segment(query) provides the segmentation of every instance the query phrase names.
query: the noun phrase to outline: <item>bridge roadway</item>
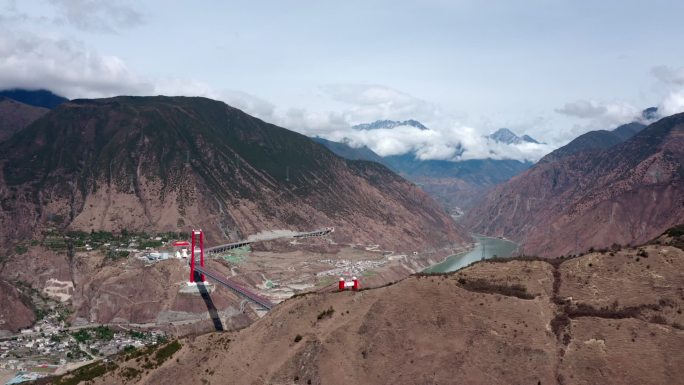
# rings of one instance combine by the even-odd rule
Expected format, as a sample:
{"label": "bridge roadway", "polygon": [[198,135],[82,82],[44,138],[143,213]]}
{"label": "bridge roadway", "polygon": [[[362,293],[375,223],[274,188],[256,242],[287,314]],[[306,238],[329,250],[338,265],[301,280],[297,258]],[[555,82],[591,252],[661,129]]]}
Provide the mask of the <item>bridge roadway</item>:
{"label": "bridge roadway", "polygon": [[297,233],[293,235],[275,237],[266,239],[244,240],[232,243],[225,244],[212,247],[205,249],[205,253],[210,254],[223,253],[227,251],[248,245],[252,243],[264,241],[272,240],[284,237],[302,238],[326,235],[334,231],[334,227],[328,227],[308,232]]}
{"label": "bridge roadway", "polygon": [[195,271],[208,277],[225,287],[231,290],[264,308],[267,310],[271,310],[275,305],[267,299],[260,296],[248,289],[232,281],[216,272],[209,270],[205,267],[195,266]]}

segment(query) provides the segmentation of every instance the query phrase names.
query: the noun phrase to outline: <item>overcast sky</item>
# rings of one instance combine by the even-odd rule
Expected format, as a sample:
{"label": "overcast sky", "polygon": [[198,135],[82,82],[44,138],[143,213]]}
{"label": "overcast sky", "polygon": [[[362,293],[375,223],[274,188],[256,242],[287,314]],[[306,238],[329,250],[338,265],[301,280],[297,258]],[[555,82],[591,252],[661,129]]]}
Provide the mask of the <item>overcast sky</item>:
{"label": "overcast sky", "polygon": [[261,118],[307,134],[339,139],[344,136],[378,149],[390,133],[369,139],[350,132],[349,125],[381,119],[418,119],[432,129],[417,141],[412,130],[389,138],[400,143],[395,149],[421,150],[426,158],[450,158],[459,143],[475,158],[493,150],[482,148],[481,136],[504,126],[547,142],[548,146],[510,151],[509,157],[537,159],[541,154],[590,129],[611,128],[634,119],[644,107],[659,106],[669,114],[684,110],[683,1],[578,0],[422,1],[321,0],[233,1],[0,0],[0,88],[14,87],[47,88],[71,98],[135,94],[200,95],[220,99]]}

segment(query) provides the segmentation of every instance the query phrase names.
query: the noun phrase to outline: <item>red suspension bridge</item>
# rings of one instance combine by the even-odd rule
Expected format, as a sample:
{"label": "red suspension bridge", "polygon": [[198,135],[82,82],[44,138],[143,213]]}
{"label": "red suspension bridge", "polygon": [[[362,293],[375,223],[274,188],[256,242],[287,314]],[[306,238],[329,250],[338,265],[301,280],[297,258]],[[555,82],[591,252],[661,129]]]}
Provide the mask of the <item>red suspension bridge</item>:
{"label": "red suspension bridge", "polygon": [[[193,230],[191,234],[191,250],[189,281],[189,285],[197,285],[196,278],[198,278],[200,284],[205,283],[207,277],[268,311],[275,305],[272,302],[249,289],[220,274],[205,267],[205,258],[204,239],[202,230]],[[247,241],[247,240],[211,247],[206,250],[207,253],[218,254],[234,249],[245,246],[258,241]],[[326,235],[334,231],[334,227],[328,227],[310,232],[298,233],[291,236],[295,238],[302,238]],[[197,248],[199,248],[199,266],[196,260]]]}

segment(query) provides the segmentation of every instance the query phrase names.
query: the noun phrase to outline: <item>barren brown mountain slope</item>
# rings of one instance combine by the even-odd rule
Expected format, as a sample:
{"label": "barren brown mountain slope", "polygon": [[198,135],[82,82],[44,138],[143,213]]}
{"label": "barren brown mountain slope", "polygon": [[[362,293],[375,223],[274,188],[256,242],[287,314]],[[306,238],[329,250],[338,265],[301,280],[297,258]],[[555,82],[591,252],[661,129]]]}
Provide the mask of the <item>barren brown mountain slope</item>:
{"label": "barren brown mountain slope", "polygon": [[201,227],[207,232],[209,244],[238,239],[263,230],[279,229],[308,230],[324,226],[335,226],[334,239],[340,242],[374,243],[397,250],[414,251],[463,242],[468,237],[438,205],[419,189],[384,167],[371,162],[343,160],[304,136],[261,121],[223,103],[203,98],[167,97],[118,97],[110,99],[78,100],[64,103],[1,145],[2,167],[0,182],[2,238],[20,239],[32,236],[45,227],[112,230],[173,231]]}
{"label": "barren brown mountain slope", "polygon": [[9,331],[16,332],[21,329],[32,325],[35,319],[34,315],[26,300],[16,288],[4,280],[0,279],[0,336],[5,331]]}
{"label": "barren brown mountain slope", "polygon": [[684,113],[662,119],[649,126],[625,142],[605,150],[583,151],[552,162],[540,162],[531,169],[493,190],[482,202],[467,213],[463,224],[482,234],[507,237],[522,242],[525,254],[560,255],[575,254],[590,248],[602,248],[614,244],[638,244],[646,241],[684,219]]}
{"label": "barren brown mountain slope", "polygon": [[49,111],[49,109],[40,107],[33,106],[16,101],[12,99],[0,96],[0,141],[7,139],[14,133],[25,127],[45,114]]}
{"label": "barren brown mountain slope", "polygon": [[137,358],[133,355],[121,357],[105,369],[107,373],[94,381],[98,384],[230,383],[235,384],[448,384],[452,383],[485,384],[501,383],[512,384],[682,384],[681,369],[684,365],[684,314],[684,254],[680,232],[676,243],[667,235],[650,245],[607,253],[593,253],[570,260],[517,260],[482,262],[448,275],[412,277],[390,286],[366,291],[306,295],[286,301],[256,323],[238,333],[210,334],[180,340],[180,351],[170,346]]}

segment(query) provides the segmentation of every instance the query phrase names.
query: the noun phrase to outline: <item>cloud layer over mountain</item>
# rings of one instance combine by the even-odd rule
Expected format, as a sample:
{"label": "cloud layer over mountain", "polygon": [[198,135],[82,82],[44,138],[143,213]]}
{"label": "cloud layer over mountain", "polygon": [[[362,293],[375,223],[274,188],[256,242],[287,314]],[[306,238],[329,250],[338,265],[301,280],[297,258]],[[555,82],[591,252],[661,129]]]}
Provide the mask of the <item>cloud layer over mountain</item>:
{"label": "cloud layer over mountain", "polygon": [[[345,140],[355,146],[367,146],[382,155],[397,155],[411,152],[421,159],[442,159],[507,158],[533,161],[584,132],[597,129],[611,129],[621,124],[640,119],[641,110],[647,106],[638,106],[622,101],[579,99],[560,105],[545,118],[530,114],[528,121],[504,123],[519,135],[528,134],[546,144],[524,143],[509,145],[487,140],[484,136],[505,125],[500,123],[479,124],[477,120],[455,113],[456,109],[445,110],[442,105],[383,84],[349,82],[319,85],[313,92],[326,103],[300,105],[296,102],[288,106],[279,106],[261,97],[239,90],[219,87],[202,80],[158,72],[151,74],[138,71],[131,61],[120,56],[108,54],[74,36],[116,36],[124,31],[144,28],[150,18],[136,3],[123,1],[83,0],[47,0],[24,7],[25,3],[0,0],[0,88],[45,88],[70,98],[122,95],[175,95],[204,96],[221,100],[267,121],[313,136],[319,136],[332,140]],[[663,115],[684,111],[684,67],[670,67],[660,65],[650,71],[662,90],[663,99],[657,104]],[[423,130],[408,126],[377,130],[354,130],[351,125],[371,122],[380,119],[405,120],[414,118],[430,128]],[[562,127],[548,117],[554,115],[565,119]]]}

